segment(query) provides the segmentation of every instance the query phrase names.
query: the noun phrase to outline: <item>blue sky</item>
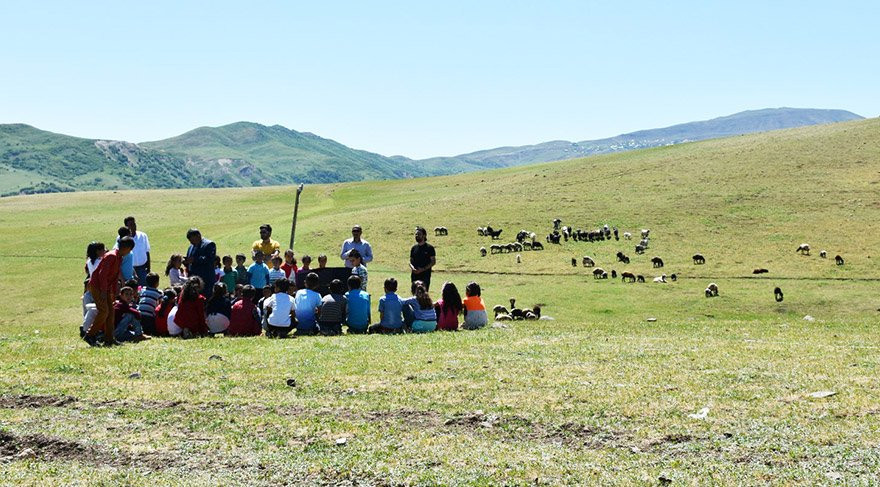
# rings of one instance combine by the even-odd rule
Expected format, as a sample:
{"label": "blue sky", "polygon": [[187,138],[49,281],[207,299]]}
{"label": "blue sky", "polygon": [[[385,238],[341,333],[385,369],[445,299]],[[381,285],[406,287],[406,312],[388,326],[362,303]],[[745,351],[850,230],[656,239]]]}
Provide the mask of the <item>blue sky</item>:
{"label": "blue sky", "polygon": [[11,1],[0,2],[0,37],[0,123],[24,122],[47,130],[91,138],[120,139],[139,142],[170,137],[199,126],[214,126],[244,120],[312,132],[360,149],[419,158],[558,139],[583,140],[724,115],[748,109],[783,106],[846,109],[871,118],[880,115],[880,35],[880,2],[588,2],[481,1],[477,2],[194,2],[174,1],[127,2]]}

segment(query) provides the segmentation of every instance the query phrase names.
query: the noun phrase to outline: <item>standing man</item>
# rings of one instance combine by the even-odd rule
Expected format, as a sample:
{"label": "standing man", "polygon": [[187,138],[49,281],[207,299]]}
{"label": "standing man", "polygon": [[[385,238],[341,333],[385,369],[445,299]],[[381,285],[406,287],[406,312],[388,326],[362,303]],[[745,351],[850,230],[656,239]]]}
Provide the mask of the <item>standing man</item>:
{"label": "standing man", "polygon": [[214,264],[216,256],[216,245],[212,241],[203,238],[199,230],[191,227],[186,236],[191,244],[187,252],[185,263],[189,276],[199,276],[205,284],[201,294],[207,298],[211,297],[216,276]]}
{"label": "standing man", "polygon": [[130,231],[130,235],[135,242],[135,246],[132,252],[134,270],[139,286],[146,286],[146,276],[151,270],[151,265],[150,246],[147,234],[137,230],[137,224],[134,216],[129,216],[124,219],[124,224]]}
{"label": "standing man", "polygon": [[373,260],[373,255],[371,247],[369,243],[361,238],[362,232],[362,227],[359,225],[354,225],[351,230],[352,234],[352,238],[347,239],[343,242],[340,257],[344,261],[347,268],[352,268],[352,264],[348,259],[351,250],[357,250],[361,256],[361,260],[365,267],[370,262]]}
{"label": "standing man", "polygon": [[436,255],[434,247],[427,243],[427,234],[425,229],[421,227],[416,227],[415,236],[416,244],[411,249],[410,257],[411,277],[412,282],[419,281],[423,282],[426,290],[429,290],[431,277],[431,269],[436,263]]}
{"label": "standing man", "polygon": [[90,277],[88,287],[96,306],[97,314],[92,324],[86,332],[83,338],[91,347],[97,345],[97,335],[103,331],[103,341],[105,346],[119,345],[115,338],[115,323],[114,300],[119,288],[120,269],[122,258],[129,254],[135,246],[134,240],[129,236],[123,236],[118,243],[118,247],[106,253]]}
{"label": "standing man", "polygon": [[271,240],[272,231],[272,227],[268,224],[264,224],[259,227],[260,239],[255,241],[252,246],[252,251],[257,251],[258,250],[262,252],[266,261],[271,262],[271,259],[277,256],[280,256],[280,243],[272,239]]}

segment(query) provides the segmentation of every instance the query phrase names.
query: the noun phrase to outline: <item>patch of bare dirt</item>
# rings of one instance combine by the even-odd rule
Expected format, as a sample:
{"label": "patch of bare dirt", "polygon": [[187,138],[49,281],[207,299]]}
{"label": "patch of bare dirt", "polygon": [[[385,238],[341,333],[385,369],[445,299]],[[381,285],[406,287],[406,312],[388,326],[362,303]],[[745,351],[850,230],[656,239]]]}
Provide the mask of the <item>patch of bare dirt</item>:
{"label": "patch of bare dirt", "polygon": [[65,407],[77,401],[76,397],[66,396],[36,395],[19,395],[17,396],[0,396],[0,408],[16,409],[31,408],[54,407]]}

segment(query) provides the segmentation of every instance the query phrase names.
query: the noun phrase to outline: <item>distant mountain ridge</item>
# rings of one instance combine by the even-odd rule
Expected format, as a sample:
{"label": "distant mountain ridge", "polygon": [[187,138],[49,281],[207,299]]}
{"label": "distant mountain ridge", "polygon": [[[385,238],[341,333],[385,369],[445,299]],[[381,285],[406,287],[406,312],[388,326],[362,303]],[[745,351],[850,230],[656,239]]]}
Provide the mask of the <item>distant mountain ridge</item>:
{"label": "distant mountain ridge", "polygon": [[643,130],[603,139],[576,142],[564,141],[553,141],[532,145],[512,147],[502,147],[449,157],[437,157],[418,161],[429,165],[444,165],[462,172],[473,170],[497,168],[583,157],[590,155],[640,149],[780,129],[864,119],[864,117],[845,110],[805,109],[783,107],[746,111],[709,120],[684,123],[663,128]]}
{"label": "distant mountain ridge", "polygon": [[304,182],[316,183],[432,176],[576,158],[596,154],[646,148],[777,129],[862,119],[859,115],[841,110],[779,108],[748,111],[704,121],[686,123],[658,129],[644,130],[609,138],[582,142],[554,141],[525,146],[495,148],[452,157],[437,157],[418,161],[401,156],[388,157],[353,148],[308,132],[298,132],[278,125],[268,126],[250,122],[238,122],[218,127],[201,127],[172,138],[136,144],[130,142],[80,138],[45,131],[23,124],[0,124],[0,195],[83,190],[255,186]]}

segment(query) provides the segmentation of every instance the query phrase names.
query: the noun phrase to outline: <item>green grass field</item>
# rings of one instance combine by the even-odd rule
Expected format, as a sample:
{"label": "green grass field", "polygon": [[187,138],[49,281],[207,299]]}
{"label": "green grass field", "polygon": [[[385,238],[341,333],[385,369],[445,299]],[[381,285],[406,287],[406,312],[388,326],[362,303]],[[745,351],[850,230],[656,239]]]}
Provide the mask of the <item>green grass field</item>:
{"label": "green grass field", "polygon": [[[405,282],[414,225],[449,227],[449,237],[428,237],[438,251],[434,293],[444,281],[481,283],[487,304],[541,305],[553,321],[517,322],[473,332],[293,339],[162,339],[111,349],[89,349],[78,337],[85,244],[94,239],[110,242],[125,215],[133,214],[150,237],[156,267],[186,247],[185,231],[196,225],[225,255],[246,251],[264,221],[274,225],[277,239],[286,244],[294,191],[292,187],[53,194],[0,199],[0,457],[0,482],[7,484],[254,485],[303,484],[397,485],[402,484],[659,484],[661,477],[677,484],[874,484],[880,482],[880,382],[880,268],[876,245],[880,206],[880,120],[872,119],[460,176],[305,187],[300,208],[296,252],[335,257],[352,224],[361,223],[376,255],[369,277],[375,306],[383,279],[392,275]],[[477,226],[502,227],[504,244],[521,228],[546,236],[556,216],[576,228],[591,229],[606,223],[634,233],[651,228],[651,248],[642,257],[633,253],[634,242],[566,243],[537,252],[480,257],[479,248],[492,242],[476,233]],[[601,267],[646,275],[646,285],[594,280],[589,270],[569,264],[587,254]],[[708,282],[718,282],[721,296],[707,300],[702,293]],[[661,272],[680,276],[675,284],[650,283]],[[794,250],[802,241],[811,244],[813,256],[799,256]],[[618,249],[633,258],[629,266],[613,263]],[[663,270],[652,269],[649,259],[656,254],[667,263]],[[692,265],[694,252],[706,255],[706,266]],[[785,291],[785,302],[773,301],[775,285]],[[810,393],[828,390],[837,394],[815,399]],[[833,264],[836,253],[847,259],[843,267]],[[769,268],[769,274],[752,276],[756,267]],[[708,407],[703,419],[689,416]]]}

